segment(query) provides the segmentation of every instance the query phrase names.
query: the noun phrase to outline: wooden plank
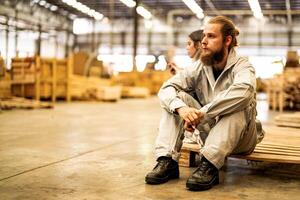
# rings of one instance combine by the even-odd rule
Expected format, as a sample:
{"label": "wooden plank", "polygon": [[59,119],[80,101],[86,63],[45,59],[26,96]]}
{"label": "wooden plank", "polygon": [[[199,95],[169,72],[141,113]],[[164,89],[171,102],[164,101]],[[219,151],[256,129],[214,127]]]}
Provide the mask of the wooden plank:
{"label": "wooden plank", "polygon": [[13,108],[28,109],[45,108],[53,108],[53,104],[37,101],[33,100],[29,100],[24,98],[20,98],[15,97],[11,98],[3,99],[0,101],[0,108],[4,110],[15,109]]}
{"label": "wooden plank", "polygon": [[267,143],[263,142],[261,143],[260,143],[256,146],[261,147],[268,147],[272,148],[287,149],[293,149],[300,150],[300,146],[285,145],[273,143]]}
{"label": "wooden plank", "polygon": [[[266,131],[266,136],[261,143],[257,145],[253,153],[249,155],[229,155],[232,157],[250,160],[263,161],[285,163],[291,163],[300,164],[300,130],[293,128],[269,127],[263,127]],[[192,152],[200,152],[200,148],[198,144],[190,144],[184,143],[182,149],[185,153],[185,158],[187,155],[191,156]],[[186,166],[188,161],[181,160],[182,166]],[[191,162],[191,158],[189,158],[189,162]],[[190,151],[190,154],[186,153]]]}
{"label": "wooden plank", "polygon": [[298,156],[293,156],[277,155],[267,154],[259,153],[255,153],[255,152],[249,155],[233,155],[229,156],[232,157],[249,160],[258,161],[274,162],[279,163],[285,163],[300,164],[300,160]]}

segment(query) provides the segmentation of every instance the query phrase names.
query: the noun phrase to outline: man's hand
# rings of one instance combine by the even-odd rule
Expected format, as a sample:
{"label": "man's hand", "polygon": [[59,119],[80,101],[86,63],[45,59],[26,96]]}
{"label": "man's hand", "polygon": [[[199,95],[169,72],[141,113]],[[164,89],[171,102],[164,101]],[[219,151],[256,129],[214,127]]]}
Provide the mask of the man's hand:
{"label": "man's hand", "polygon": [[175,110],[179,113],[179,115],[185,122],[184,126],[185,130],[189,131],[193,131],[195,129],[192,127],[198,127],[196,126],[200,123],[204,116],[204,113],[195,108],[187,107],[182,107]]}
{"label": "man's hand", "polygon": [[193,125],[185,121],[184,124],[184,128],[185,130],[190,132],[194,132],[195,128]]}

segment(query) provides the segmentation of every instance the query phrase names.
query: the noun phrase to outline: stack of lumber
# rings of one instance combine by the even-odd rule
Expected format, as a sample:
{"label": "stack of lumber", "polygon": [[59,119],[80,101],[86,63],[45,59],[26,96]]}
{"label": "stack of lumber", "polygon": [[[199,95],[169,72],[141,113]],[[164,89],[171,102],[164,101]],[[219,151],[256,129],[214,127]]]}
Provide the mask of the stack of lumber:
{"label": "stack of lumber", "polygon": [[88,77],[77,75],[72,75],[70,81],[70,94],[72,98],[72,99],[83,100],[91,100],[112,101],[116,101],[120,99],[121,97],[121,86],[113,85],[113,82],[109,79],[104,79],[93,77]]}
{"label": "stack of lumber", "polygon": [[11,96],[11,84],[10,80],[0,80],[0,98],[6,98]]}
{"label": "stack of lumber", "polygon": [[[132,94],[133,93],[137,91],[142,91],[141,87],[142,88],[145,88],[142,93],[146,94],[144,97],[150,96],[146,93],[149,93],[153,95],[157,94],[157,93],[162,85],[166,80],[170,78],[171,74],[167,71],[145,71],[143,72],[125,72],[121,73],[115,78],[115,82],[124,86],[129,86],[122,90],[122,96],[128,96],[128,90],[132,90]],[[131,97],[137,97],[142,96],[142,94],[140,95],[134,95]],[[138,87],[135,90],[134,87]],[[148,91],[150,92],[146,92],[146,88]]]}
{"label": "stack of lumber", "polygon": [[152,71],[148,70],[148,71],[141,72],[139,75],[139,79],[137,80],[136,85],[139,86],[147,87],[150,91],[150,93],[154,95],[157,94],[163,83],[171,77],[169,71]]}
{"label": "stack of lumber", "polygon": [[284,70],[283,74],[278,75],[272,79],[268,81],[267,90],[269,106],[273,110],[279,109],[281,111],[284,109],[295,110],[299,110],[300,108],[300,68],[288,68]]}
{"label": "stack of lumber", "polygon": [[[257,145],[253,153],[249,155],[231,155],[230,157],[240,158],[242,159],[260,161],[272,162],[285,163],[289,163],[300,164],[300,129],[294,128],[287,128],[272,126],[268,127],[264,127],[266,133],[265,137],[262,142]],[[190,144],[184,143],[181,152],[181,156],[179,162],[179,166],[189,167],[195,165],[195,156],[200,150],[199,144]]]}
{"label": "stack of lumber", "polygon": [[145,87],[131,86],[123,86],[122,89],[122,98],[146,98],[150,96],[150,94],[149,89]]}
{"label": "stack of lumber", "polygon": [[53,104],[34,100],[30,100],[23,98],[13,97],[11,98],[4,98],[0,99],[0,109],[3,110],[8,110],[17,108],[18,109],[28,109],[45,108],[53,108]]}
{"label": "stack of lumber", "polygon": [[0,76],[0,98],[6,98],[11,97],[11,82],[10,77],[4,70],[3,76]]}
{"label": "stack of lumber", "polygon": [[294,112],[296,113],[282,114],[281,114],[275,117],[275,124],[278,126],[291,127],[300,128],[300,112]]}
{"label": "stack of lumber", "polygon": [[37,57],[15,58],[12,59],[12,92],[14,96],[29,98],[35,98],[36,100],[45,99],[49,99],[51,98],[54,103],[57,97],[61,97],[65,98],[69,101],[68,88],[68,82],[71,71],[71,65],[69,62],[70,59],[43,58],[36,56]]}
{"label": "stack of lumber", "polygon": [[285,105],[283,105],[287,108],[291,110],[300,110],[300,70],[293,69],[289,69],[285,74],[286,78],[285,79],[284,87]]}
{"label": "stack of lumber", "polygon": [[12,61],[13,93],[16,96],[34,98],[37,99],[35,100],[52,98],[53,103],[58,98],[70,101],[71,99],[86,100],[118,101],[121,96],[121,86],[112,86],[112,81],[108,79],[102,79],[98,77],[88,77],[80,75],[76,75],[72,72],[74,60],[72,55],[67,59],[55,59],[35,57],[25,58],[14,58]]}

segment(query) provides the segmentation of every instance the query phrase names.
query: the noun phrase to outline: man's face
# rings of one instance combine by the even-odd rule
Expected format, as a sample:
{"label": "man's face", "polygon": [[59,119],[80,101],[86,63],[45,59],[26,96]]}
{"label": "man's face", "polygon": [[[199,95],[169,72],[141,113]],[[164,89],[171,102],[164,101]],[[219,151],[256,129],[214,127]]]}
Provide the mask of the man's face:
{"label": "man's face", "polygon": [[206,65],[212,65],[218,63],[222,61],[225,54],[226,49],[227,49],[224,42],[223,43],[223,39],[221,31],[221,24],[207,24],[204,29],[203,36],[202,44],[202,48],[201,61]]}

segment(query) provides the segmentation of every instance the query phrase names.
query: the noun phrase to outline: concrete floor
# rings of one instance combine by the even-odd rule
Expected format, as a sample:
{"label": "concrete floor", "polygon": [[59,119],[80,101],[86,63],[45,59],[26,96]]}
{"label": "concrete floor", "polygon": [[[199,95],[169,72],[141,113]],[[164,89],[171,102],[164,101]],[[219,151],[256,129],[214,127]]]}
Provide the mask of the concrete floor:
{"label": "concrete floor", "polygon": [[[181,175],[179,180],[174,180],[159,186],[145,185],[144,176],[155,164],[153,153],[154,144],[160,115],[160,110],[157,98],[153,97],[145,100],[122,100],[117,103],[95,103],[88,102],[68,103],[58,103],[53,110],[19,110],[7,111],[0,113],[0,199],[35,199],[39,200],[44,199],[131,199],[219,199],[223,200],[248,199],[270,199],[291,200],[300,198],[300,165],[268,163],[248,163],[244,160],[228,159],[221,184],[208,191],[200,192],[191,192],[185,189],[185,182],[189,175],[195,169],[189,168],[180,168]],[[261,101],[259,105],[259,118],[267,125],[272,124],[272,119],[276,113],[269,112],[265,102]]]}

